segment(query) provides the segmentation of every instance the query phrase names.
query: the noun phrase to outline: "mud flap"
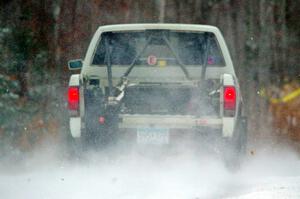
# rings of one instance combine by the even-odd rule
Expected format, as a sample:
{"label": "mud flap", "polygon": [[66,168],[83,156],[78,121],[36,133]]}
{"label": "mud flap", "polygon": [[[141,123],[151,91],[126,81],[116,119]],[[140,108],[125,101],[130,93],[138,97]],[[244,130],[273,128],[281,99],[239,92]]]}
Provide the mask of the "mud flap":
{"label": "mud flap", "polygon": [[70,130],[72,137],[77,138],[81,137],[81,118],[79,117],[71,117],[69,122],[70,128]]}

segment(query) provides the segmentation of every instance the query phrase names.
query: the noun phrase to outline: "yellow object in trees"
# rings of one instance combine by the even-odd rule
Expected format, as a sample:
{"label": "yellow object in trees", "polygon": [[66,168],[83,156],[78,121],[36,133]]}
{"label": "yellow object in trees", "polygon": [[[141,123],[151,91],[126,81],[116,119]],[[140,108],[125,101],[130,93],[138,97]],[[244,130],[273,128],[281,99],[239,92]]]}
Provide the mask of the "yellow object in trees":
{"label": "yellow object in trees", "polygon": [[290,101],[299,96],[300,96],[300,88],[299,88],[294,91],[281,98],[270,98],[270,102],[275,104],[276,103],[281,103],[279,102],[286,103]]}

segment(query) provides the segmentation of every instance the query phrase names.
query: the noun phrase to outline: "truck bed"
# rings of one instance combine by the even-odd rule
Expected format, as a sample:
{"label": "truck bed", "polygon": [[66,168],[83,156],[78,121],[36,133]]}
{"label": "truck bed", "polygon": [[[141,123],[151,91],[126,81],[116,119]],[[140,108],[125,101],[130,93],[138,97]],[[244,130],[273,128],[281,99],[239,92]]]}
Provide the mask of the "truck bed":
{"label": "truck bed", "polygon": [[139,85],[128,87],[125,93],[124,101],[124,108],[122,113],[131,114],[148,114],[171,115],[184,115],[207,116],[219,116],[219,103],[214,103],[213,97],[209,97],[208,91],[197,87],[177,85],[159,84],[153,85]]}

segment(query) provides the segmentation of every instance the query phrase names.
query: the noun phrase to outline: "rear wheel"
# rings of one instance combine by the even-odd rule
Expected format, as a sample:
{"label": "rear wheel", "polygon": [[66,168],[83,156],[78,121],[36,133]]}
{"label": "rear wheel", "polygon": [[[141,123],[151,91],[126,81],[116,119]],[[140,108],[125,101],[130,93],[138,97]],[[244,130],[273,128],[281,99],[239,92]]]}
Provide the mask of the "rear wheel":
{"label": "rear wheel", "polygon": [[240,166],[242,159],[246,153],[247,135],[247,122],[246,118],[241,118],[239,119],[232,138],[225,139],[223,143],[222,150],[223,158],[225,165],[228,169],[233,171],[237,170]]}

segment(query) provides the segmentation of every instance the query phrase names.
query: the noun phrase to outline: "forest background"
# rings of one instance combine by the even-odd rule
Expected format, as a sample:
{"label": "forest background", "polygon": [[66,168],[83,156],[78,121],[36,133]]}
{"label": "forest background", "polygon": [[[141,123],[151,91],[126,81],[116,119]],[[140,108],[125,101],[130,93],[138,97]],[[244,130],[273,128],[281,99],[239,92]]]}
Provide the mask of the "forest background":
{"label": "forest background", "polygon": [[278,142],[287,141],[296,144],[300,142],[300,97],[296,95],[288,101],[280,100],[300,88],[300,0],[294,0],[178,0],[67,0],[13,0],[9,1],[0,1],[0,151],[2,147],[15,148],[25,151],[30,150],[46,139],[69,140],[68,125],[65,94],[70,73],[67,68],[67,60],[84,57],[90,39],[98,26],[108,24],[133,23],[182,23],[215,25],[222,31],[230,50],[242,88],[242,93],[246,106],[246,113],[248,117],[248,131],[249,143],[262,142]]}

